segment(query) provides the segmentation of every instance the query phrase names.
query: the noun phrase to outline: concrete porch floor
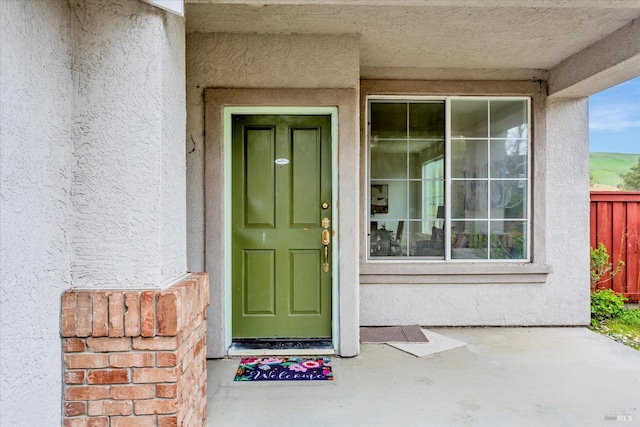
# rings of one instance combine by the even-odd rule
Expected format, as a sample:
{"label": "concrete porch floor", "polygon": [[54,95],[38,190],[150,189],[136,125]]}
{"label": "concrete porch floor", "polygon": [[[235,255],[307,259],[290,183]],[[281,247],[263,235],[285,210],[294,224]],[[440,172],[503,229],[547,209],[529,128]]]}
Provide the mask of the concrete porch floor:
{"label": "concrete porch floor", "polygon": [[418,358],[386,345],[362,345],[360,356],[348,359],[332,358],[335,381],[234,383],[233,379],[240,358],[208,360],[208,425],[217,427],[288,426],[555,426],[617,426],[616,419],[624,425],[640,426],[640,352],[583,328],[429,328],[438,333],[465,342],[467,346],[422,358]]}

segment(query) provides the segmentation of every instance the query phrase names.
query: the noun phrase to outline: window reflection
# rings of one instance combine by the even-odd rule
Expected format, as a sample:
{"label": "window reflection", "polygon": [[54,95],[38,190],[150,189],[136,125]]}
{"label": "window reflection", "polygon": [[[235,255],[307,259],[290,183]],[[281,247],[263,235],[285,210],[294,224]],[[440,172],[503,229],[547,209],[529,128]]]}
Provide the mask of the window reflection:
{"label": "window reflection", "polygon": [[[421,257],[427,259],[458,259],[477,260],[528,259],[528,255],[529,119],[527,99],[472,98],[451,98],[451,117],[445,117],[445,101],[370,101],[369,173],[371,188],[371,209],[369,243],[371,257]],[[386,206],[381,208],[376,195],[379,187],[385,189]],[[447,119],[451,130],[449,138],[445,135]],[[445,157],[449,143],[450,157]],[[449,182],[445,178],[450,167]],[[449,189],[450,199],[444,196]]]}

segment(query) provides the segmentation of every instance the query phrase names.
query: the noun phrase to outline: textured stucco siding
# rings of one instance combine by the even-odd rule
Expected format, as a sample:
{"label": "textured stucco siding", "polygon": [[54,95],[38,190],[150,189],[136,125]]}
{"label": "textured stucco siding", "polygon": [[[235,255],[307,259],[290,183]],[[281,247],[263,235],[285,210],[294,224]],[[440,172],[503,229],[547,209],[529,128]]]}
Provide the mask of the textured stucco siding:
{"label": "textured stucco siding", "polygon": [[538,209],[533,227],[545,227],[542,241],[533,240],[533,245],[541,246],[543,250],[537,262],[543,262],[551,268],[545,283],[391,285],[387,284],[361,285],[361,325],[388,325],[417,323],[423,325],[461,326],[480,325],[584,325],[589,323],[589,238],[588,107],[586,99],[547,100],[545,125],[547,137],[541,143],[545,145],[536,149],[538,155],[534,160],[534,210]]}
{"label": "textured stucco siding", "polygon": [[554,272],[549,279],[549,291],[544,302],[550,313],[556,313],[559,318],[563,313],[568,324],[588,324],[590,316],[589,271],[590,238],[589,189],[588,98],[548,98],[547,111],[547,152],[545,168],[547,177],[547,196],[544,203],[546,208],[547,257],[546,262],[553,267]]}
{"label": "textured stucco siding", "polygon": [[74,153],[77,160],[72,189],[74,231],[72,238],[72,275],[74,287],[154,287],[186,271],[186,257],[182,248],[185,216],[184,165],[184,84],[180,78],[184,71],[184,41],[174,41],[184,37],[184,20],[143,3],[132,0],[120,0],[110,3],[108,8],[101,0],[85,0],[75,7],[72,23],[75,38],[73,76],[76,87],[74,110]]}
{"label": "textured stucco siding", "polygon": [[1,285],[0,304],[0,426],[59,426],[61,411],[61,367],[59,329],[60,294],[70,283],[69,253],[68,249],[70,216],[72,99],[70,14],[67,0],[41,2],[25,1],[0,1],[0,100],[2,123],[0,127],[0,281]]}
{"label": "textured stucco siding", "polygon": [[2,285],[0,319],[1,403],[0,426],[59,425],[61,416],[60,295],[67,288],[121,288],[162,287],[186,273],[186,223],[184,141],[186,119],[184,65],[185,40],[184,20],[138,0],[113,0],[1,1],[0,63],[1,145],[0,277]]}
{"label": "textured stucco siding", "polygon": [[358,40],[356,36],[242,34],[190,33],[187,37],[187,228],[187,247],[188,269],[192,271],[204,271],[204,237],[204,109],[203,92],[205,88],[305,88],[309,89],[328,88],[357,88],[359,84],[359,55]]}
{"label": "textured stucco siding", "polygon": [[186,181],[185,144],[186,118],[185,41],[184,19],[174,14],[166,13],[164,23],[165,35],[161,49],[162,55],[162,94],[160,98],[162,107],[162,137],[161,220],[162,282],[166,283],[185,273],[186,269]]}

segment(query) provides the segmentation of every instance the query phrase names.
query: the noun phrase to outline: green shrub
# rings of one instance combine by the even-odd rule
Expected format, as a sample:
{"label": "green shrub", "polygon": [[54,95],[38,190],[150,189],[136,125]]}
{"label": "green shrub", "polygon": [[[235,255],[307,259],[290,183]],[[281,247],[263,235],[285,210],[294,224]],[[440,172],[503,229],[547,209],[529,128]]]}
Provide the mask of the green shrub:
{"label": "green shrub", "polygon": [[636,309],[632,309],[634,310],[626,310],[622,313],[620,315],[620,320],[624,321],[626,324],[638,327],[640,327],[640,310]]}
{"label": "green shrub", "polygon": [[624,265],[624,261],[620,260],[614,271],[613,266],[610,260],[610,257],[604,244],[600,242],[597,248],[590,248],[590,274],[591,290],[596,291],[598,284],[611,280],[618,273],[619,273]]}
{"label": "green shrub", "polygon": [[591,292],[591,318],[597,322],[604,320],[618,317],[625,311],[624,304],[627,298],[620,294],[618,294],[609,289],[605,289]]}

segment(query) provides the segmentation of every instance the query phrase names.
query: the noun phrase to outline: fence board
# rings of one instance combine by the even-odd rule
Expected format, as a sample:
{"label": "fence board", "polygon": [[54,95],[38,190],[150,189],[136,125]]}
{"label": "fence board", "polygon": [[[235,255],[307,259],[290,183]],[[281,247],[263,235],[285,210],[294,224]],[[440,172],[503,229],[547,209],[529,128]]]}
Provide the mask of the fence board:
{"label": "fence board", "polygon": [[605,245],[613,263],[614,268],[621,259],[625,264],[621,272],[612,280],[599,284],[599,289],[609,288],[626,295],[632,301],[637,301],[640,294],[640,237],[638,233],[640,229],[640,192],[591,192],[590,215],[590,246],[595,247],[601,242]]}
{"label": "fence board", "polygon": [[[620,202],[611,202],[612,210],[612,243],[611,250],[608,249],[614,269],[621,260],[625,263],[627,251],[626,225],[627,221],[627,204]],[[623,268],[612,280],[612,288],[615,292],[624,293],[627,275],[627,269]]]}

